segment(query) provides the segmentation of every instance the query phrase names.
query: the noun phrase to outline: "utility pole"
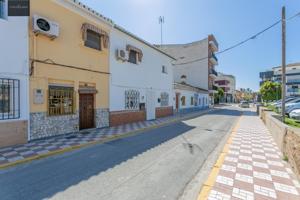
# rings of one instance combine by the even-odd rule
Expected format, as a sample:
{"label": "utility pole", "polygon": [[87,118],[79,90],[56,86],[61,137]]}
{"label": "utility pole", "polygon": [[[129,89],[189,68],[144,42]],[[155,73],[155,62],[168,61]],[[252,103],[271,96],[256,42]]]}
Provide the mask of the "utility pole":
{"label": "utility pole", "polygon": [[163,44],[163,25],[165,21],[164,20],[164,16],[160,16],[159,19],[159,23],[161,26],[161,47]]}
{"label": "utility pole", "polygon": [[282,120],[284,123],[285,119],[285,105],[286,87],[286,22],[285,11],[285,7],[282,7]]}

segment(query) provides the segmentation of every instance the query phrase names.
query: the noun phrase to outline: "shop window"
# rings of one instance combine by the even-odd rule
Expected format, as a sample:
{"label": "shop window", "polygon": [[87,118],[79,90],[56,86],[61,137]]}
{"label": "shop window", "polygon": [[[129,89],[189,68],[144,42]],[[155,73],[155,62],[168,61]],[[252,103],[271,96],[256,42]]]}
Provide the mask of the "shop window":
{"label": "shop window", "polygon": [[20,90],[19,92],[20,85],[20,81],[18,80],[12,79],[8,79],[0,78],[0,120],[13,119],[21,118],[20,117]]}
{"label": "shop window", "polygon": [[184,106],[186,105],[185,96],[182,96],[181,99],[181,105]]}
{"label": "shop window", "polygon": [[101,51],[101,35],[91,30],[87,30],[87,34],[86,38],[87,37],[85,41],[85,46],[88,47]]}
{"label": "shop window", "polygon": [[49,116],[65,115],[69,115],[74,113],[75,110],[74,105],[75,105],[74,100],[74,94],[75,96],[74,88],[70,87],[53,86],[49,86],[48,106],[48,112]]}
{"label": "shop window", "polygon": [[161,93],[161,103],[160,101],[161,105],[162,106],[168,106],[169,104],[169,94],[165,92]]}
{"label": "shop window", "polygon": [[135,90],[128,90],[126,91],[125,92],[125,109],[130,110],[135,110],[139,109],[140,95],[139,91]]}

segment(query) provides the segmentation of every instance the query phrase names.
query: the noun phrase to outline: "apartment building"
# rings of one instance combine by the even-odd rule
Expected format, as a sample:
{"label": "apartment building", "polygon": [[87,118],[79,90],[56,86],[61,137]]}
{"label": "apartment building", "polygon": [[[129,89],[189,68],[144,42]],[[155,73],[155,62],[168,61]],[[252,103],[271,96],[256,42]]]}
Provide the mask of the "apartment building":
{"label": "apartment building", "polygon": [[110,32],[112,25],[112,21],[104,17],[95,11],[77,1],[65,0],[31,0],[29,37],[30,51],[30,90],[29,94],[30,100],[30,139],[36,139],[70,133],[85,129],[106,127],[109,126],[109,82],[110,78],[109,65],[109,54]]}
{"label": "apartment building", "polygon": [[29,86],[29,76],[28,39],[29,2],[23,1],[23,11],[15,11],[11,8],[9,9],[8,0],[0,0],[0,44],[1,48],[0,61],[0,147],[9,146],[19,144],[26,143],[28,139],[29,102],[28,98]]}
{"label": "apartment building", "polygon": [[234,76],[232,75],[225,74],[218,72],[218,75],[216,79],[215,80],[215,85],[220,88],[222,88],[224,92],[224,96],[221,100],[221,102],[229,103],[233,103],[236,101],[235,98],[236,84],[236,80]]}
{"label": "apartment building", "polygon": [[150,120],[165,116],[172,115],[174,103],[173,98],[173,68],[171,64],[174,58],[140,38],[127,31],[123,28],[115,24],[111,32],[110,59],[110,70],[111,74],[110,87],[110,125],[113,126],[140,121]]}
{"label": "apartment building", "polygon": [[[300,63],[291,63],[293,64],[288,64],[286,67],[286,92],[287,96],[299,96],[300,94]],[[266,81],[279,82],[280,84],[281,80],[282,72],[281,66],[277,66],[279,67],[273,67],[272,70],[267,71],[263,72],[260,72],[260,80],[261,78],[260,85],[261,85]]]}
{"label": "apartment building", "polygon": [[159,46],[162,50],[176,58],[176,62],[173,62],[174,69],[175,95],[175,100],[176,110],[188,109],[201,108],[207,107],[214,102],[213,95],[216,91],[216,87],[214,85],[214,81],[217,77],[217,73],[214,67],[218,64],[218,60],[214,53],[218,51],[218,43],[213,35],[209,35],[208,37],[202,40],[187,44],[175,44],[165,45]]}

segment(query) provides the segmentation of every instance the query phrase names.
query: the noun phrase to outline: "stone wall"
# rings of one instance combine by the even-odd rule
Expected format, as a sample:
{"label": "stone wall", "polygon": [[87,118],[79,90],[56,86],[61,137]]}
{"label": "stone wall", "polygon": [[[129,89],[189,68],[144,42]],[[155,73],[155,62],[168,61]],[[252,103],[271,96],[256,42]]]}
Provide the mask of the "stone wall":
{"label": "stone wall", "polygon": [[21,144],[27,143],[28,122],[23,120],[18,120],[14,121],[6,122],[1,122],[0,125],[0,148],[5,147]]}
{"label": "stone wall", "polygon": [[30,140],[38,139],[48,137],[60,135],[79,131],[79,115],[77,111],[77,113],[72,115],[56,116],[50,116],[45,112],[39,112],[37,113],[31,113],[30,116]]}
{"label": "stone wall", "polygon": [[173,107],[171,106],[169,107],[162,107],[156,108],[155,114],[157,119],[158,118],[174,115],[173,114]]}
{"label": "stone wall", "polygon": [[146,119],[146,112],[145,110],[141,110],[139,111],[121,111],[111,112],[109,118],[110,126],[116,126],[129,123],[137,122],[141,121],[145,121]]}
{"label": "stone wall", "polygon": [[109,125],[109,109],[96,109],[95,114],[96,112],[96,128],[101,128],[110,126]]}
{"label": "stone wall", "polygon": [[265,108],[261,108],[260,111],[260,117],[264,122],[269,130],[278,146],[281,150],[284,155],[287,156],[289,162],[296,175],[300,178],[300,129],[298,128],[294,128],[282,123],[279,119],[279,115]]}

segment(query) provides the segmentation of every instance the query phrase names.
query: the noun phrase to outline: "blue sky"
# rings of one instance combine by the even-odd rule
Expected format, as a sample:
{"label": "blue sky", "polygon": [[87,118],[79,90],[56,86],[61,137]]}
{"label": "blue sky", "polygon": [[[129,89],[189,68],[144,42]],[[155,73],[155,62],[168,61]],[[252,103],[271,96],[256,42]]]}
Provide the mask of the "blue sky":
{"label": "blue sky", "polygon": [[[100,0],[80,0],[84,3],[101,13],[126,29],[151,43],[160,43],[160,27],[158,23],[158,17],[161,15],[165,16],[164,33],[164,43],[186,43],[191,42],[205,38],[208,34],[213,33],[217,39],[221,50],[233,45],[240,41],[245,39],[267,27],[281,18],[281,7],[285,4],[288,17],[300,12],[300,0],[188,0]],[[281,25],[279,25],[254,40],[252,40],[242,46],[218,56],[219,60],[218,71],[235,75],[237,80],[237,87],[243,87],[258,90],[259,86],[259,72],[275,66],[281,65]],[[300,62],[300,16],[287,23],[287,63]]]}

